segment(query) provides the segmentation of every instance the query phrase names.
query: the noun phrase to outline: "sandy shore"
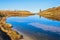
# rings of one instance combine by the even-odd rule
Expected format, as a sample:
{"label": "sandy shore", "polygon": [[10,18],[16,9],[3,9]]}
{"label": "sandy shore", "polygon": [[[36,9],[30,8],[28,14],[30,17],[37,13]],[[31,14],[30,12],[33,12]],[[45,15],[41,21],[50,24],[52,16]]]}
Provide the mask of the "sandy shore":
{"label": "sandy shore", "polygon": [[21,32],[16,29],[13,30],[15,30],[21,34],[22,36],[23,34],[23,39],[19,39],[22,40],[36,40],[27,35]]}
{"label": "sandy shore", "polygon": [[21,35],[23,35],[23,39],[19,39],[22,40],[35,40],[33,39],[28,36],[24,34]]}

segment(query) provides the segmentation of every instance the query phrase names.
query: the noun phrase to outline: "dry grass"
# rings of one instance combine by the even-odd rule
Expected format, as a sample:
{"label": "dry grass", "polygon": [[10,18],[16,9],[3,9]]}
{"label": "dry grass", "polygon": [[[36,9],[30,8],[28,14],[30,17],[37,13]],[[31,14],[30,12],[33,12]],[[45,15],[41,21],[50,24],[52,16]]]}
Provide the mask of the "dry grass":
{"label": "dry grass", "polygon": [[40,14],[39,12],[39,15],[50,19],[56,20],[60,20],[60,6],[58,7],[56,7],[50,8],[41,12]]}

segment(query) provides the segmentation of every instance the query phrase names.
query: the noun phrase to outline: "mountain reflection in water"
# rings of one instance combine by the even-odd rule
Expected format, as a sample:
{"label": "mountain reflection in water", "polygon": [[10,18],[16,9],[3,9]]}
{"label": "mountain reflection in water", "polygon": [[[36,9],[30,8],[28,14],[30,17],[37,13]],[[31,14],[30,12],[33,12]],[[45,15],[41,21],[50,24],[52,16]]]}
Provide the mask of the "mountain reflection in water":
{"label": "mountain reflection in water", "polygon": [[25,34],[26,35],[27,35],[33,39],[34,40],[60,40],[60,21],[51,20],[43,17],[41,17],[37,15],[31,15],[33,16],[23,17],[13,17],[7,18],[6,22],[9,23],[11,23],[12,24],[14,29],[16,29],[21,32]]}

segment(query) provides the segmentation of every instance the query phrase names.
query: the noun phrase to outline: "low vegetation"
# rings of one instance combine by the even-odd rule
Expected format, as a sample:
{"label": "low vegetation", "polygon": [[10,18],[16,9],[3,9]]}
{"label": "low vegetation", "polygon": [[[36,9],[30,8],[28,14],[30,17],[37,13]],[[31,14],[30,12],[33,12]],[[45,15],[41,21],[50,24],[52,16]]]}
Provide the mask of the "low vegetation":
{"label": "low vegetation", "polygon": [[56,7],[50,8],[46,10],[40,12],[39,15],[50,19],[56,20],[60,20],[60,6],[58,7]]}
{"label": "low vegetation", "polygon": [[21,16],[28,15],[26,16],[30,15],[34,15],[30,12],[28,11],[14,11],[2,10],[4,11],[0,10],[0,14],[3,14],[7,16]]}

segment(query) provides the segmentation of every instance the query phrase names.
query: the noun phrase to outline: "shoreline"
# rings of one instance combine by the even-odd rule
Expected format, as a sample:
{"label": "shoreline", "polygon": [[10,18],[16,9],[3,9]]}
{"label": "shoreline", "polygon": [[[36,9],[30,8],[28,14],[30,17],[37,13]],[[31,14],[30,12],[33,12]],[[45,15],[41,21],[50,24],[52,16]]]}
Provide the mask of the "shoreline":
{"label": "shoreline", "polygon": [[22,40],[35,40],[35,39],[28,35],[23,33],[24,32],[20,32],[19,30],[13,28],[13,30],[17,31],[18,33],[23,35],[23,39],[19,39]]}

